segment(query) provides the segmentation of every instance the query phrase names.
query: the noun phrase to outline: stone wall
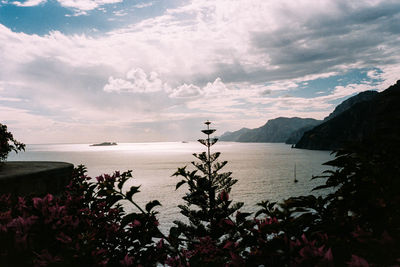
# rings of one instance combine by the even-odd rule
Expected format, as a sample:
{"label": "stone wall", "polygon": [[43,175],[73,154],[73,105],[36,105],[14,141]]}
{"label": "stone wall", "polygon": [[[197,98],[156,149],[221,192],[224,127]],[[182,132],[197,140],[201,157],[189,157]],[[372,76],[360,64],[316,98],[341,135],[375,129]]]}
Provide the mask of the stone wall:
{"label": "stone wall", "polygon": [[41,195],[49,193],[54,194],[60,193],[70,181],[72,176],[72,172],[74,167],[72,163],[60,162],[34,161],[12,161],[8,162],[0,163],[0,193],[10,193],[14,195],[28,195],[32,193]]}

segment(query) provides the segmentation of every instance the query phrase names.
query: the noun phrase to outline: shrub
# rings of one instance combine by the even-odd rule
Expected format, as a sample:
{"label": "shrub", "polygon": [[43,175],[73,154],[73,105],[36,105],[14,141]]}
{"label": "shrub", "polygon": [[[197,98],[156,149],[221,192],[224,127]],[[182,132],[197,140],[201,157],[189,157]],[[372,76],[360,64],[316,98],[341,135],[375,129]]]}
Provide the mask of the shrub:
{"label": "shrub", "polygon": [[15,140],[12,134],[7,130],[7,126],[3,124],[0,124],[0,162],[1,162],[7,159],[8,155],[11,151],[15,151],[17,154],[19,150],[20,151],[25,149],[25,145]]}
{"label": "shrub", "polygon": [[[111,175],[103,175],[96,178],[97,182],[90,182],[91,178],[87,177],[83,166],[79,166],[75,171],[71,182],[62,197],[56,197],[50,194],[42,197],[12,197],[8,195],[2,195],[0,199],[0,266],[45,266],[57,264],[63,265],[76,264],[80,266],[153,265],[157,262],[162,262],[165,257],[164,247],[161,241],[157,243],[153,239],[162,237],[153,208],[161,204],[157,201],[149,202],[143,210],[134,201],[134,197],[139,191],[138,187],[133,186],[126,192],[122,189],[125,182],[132,177],[130,171],[122,173],[116,172]],[[125,201],[137,207],[137,212],[125,213],[119,201]]]}

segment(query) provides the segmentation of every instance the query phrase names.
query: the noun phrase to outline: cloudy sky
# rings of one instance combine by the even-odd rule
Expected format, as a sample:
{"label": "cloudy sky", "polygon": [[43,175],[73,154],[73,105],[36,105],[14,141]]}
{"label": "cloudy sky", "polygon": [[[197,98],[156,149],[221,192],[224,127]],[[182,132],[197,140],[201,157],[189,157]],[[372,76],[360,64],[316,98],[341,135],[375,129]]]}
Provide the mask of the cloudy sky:
{"label": "cloudy sky", "polygon": [[278,116],[324,118],[344,99],[364,90],[383,90],[400,78],[400,1],[378,0],[279,0],[156,0],[152,1],[130,0],[0,0],[0,122],[6,124],[18,139],[24,143],[89,142],[109,141],[128,142],[194,140],[199,137],[203,121],[208,119],[214,122],[219,134],[244,127],[255,128]]}

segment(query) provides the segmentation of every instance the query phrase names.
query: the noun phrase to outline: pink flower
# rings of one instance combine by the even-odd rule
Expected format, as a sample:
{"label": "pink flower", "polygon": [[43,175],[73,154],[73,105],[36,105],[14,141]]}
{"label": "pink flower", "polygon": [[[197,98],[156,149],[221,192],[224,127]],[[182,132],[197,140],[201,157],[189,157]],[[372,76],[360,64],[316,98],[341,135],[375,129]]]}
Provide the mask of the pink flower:
{"label": "pink flower", "polygon": [[123,266],[132,266],[134,263],[134,258],[130,256],[127,254],[126,254],[123,260],[120,261],[120,264]]}
{"label": "pink flower", "polygon": [[234,226],[234,223],[229,219],[224,219],[222,222],[226,225],[230,226]]}
{"label": "pink flower", "polygon": [[57,256],[52,256],[54,255],[50,254],[48,250],[42,250],[40,255],[39,253],[36,260],[35,258],[35,265],[38,266],[47,266],[51,264],[52,263],[60,262],[62,260],[61,257]]}
{"label": "pink flower", "polygon": [[184,266],[181,262],[180,258],[178,257],[180,256],[177,256],[173,257],[168,257],[165,262],[166,265],[169,266]]}
{"label": "pink flower", "polygon": [[331,262],[333,261],[333,257],[332,252],[330,247],[326,253],[325,252],[324,258],[325,260]]}
{"label": "pink flower", "polygon": [[25,199],[22,197],[18,197],[18,210],[21,212],[25,209],[27,208]]}
{"label": "pink flower", "polygon": [[263,231],[266,227],[272,224],[274,224],[278,223],[278,220],[274,217],[272,218],[266,218],[262,220],[257,221],[258,227],[259,231]]}
{"label": "pink flower", "polygon": [[229,249],[232,248],[233,244],[234,246],[234,242],[228,240],[225,244],[223,248],[225,249]]}
{"label": "pink flower", "polygon": [[102,255],[106,255],[107,251],[105,249],[101,248],[102,249],[98,249],[91,252],[91,254],[94,258],[98,258],[102,256]]}
{"label": "pink flower", "polygon": [[39,209],[42,203],[43,202],[41,198],[36,197],[32,199],[33,201],[33,205],[35,209]]}
{"label": "pink flower", "polygon": [[229,200],[229,194],[224,190],[220,193],[220,197],[221,201],[225,202]]}
{"label": "pink flower", "polygon": [[245,262],[243,259],[243,258],[236,254],[232,252],[230,252],[231,260],[232,267],[233,266],[244,266]]}
{"label": "pink flower", "polygon": [[369,267],[369,265],[367,261],[363,258],[356,255],[352,254],[352,258],[351,258],[350,262],[347,262],[350,267]]}
{"label": "pink flower", "polygon": [[382,237],[380,241],[383,244],[392,244],[394,241],[394,239],[390,236],[386,230],[382,233]]}
{"label": "pink flower", "polygon": [[134,228],[135,227],[140,227],[141,226],[141,222],[136,219],[135,219],[132,224]]}
{"label": "pink flower", "polygon": [[62,232],[56,237],[56,239],[65,244],[71,243],[72,241],[71,237],[70,237],[66,235]]}
{"label": "pink flower", "polygon": [[54,198],[53,195],[49,194],[47,194],[44,198],[43,200],[47,202],[48,203],[52,202]]}
{"label": "pink flower", "polygon": [[164,240],[162,239],[157,243],[157,247],[156,245],[157,249],[161,249],[164,245]]}
{"label": "pink flower", "polygon": [[7,206],[10,206],[11,204],[11,194],[3,194],[1,195],[0,196],[0,203],[4,203],[6,207]]}

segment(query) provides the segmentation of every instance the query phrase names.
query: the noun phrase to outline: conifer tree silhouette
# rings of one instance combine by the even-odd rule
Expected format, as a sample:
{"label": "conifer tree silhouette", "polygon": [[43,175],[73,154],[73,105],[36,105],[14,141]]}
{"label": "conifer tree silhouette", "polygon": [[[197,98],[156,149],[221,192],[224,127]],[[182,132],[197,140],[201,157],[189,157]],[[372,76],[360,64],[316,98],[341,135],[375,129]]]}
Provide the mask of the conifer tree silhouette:
{"label": "conifer tree silhouette", "polygon": [[219,240],[222,236],[228,232],[225,226],[235,226],[231,216],[244,205],[241,202],[233,204],[229,197],[231,188],[238,180],[231,178],[232,172],[224,172],[220,173],[220,171],[227,163],[227,161],[218,162],[221,152],[211,153],[211,147],[216,143],[218,139],[209,137],[217,130],[210,128],[211,121],[205,121],[207,128],[201,131],[208,137],[204,139],[197,140],[206,147],[206,151],[199,154],[193,154],[199,161],[191,163],[197,169],[193,171],[187,171],[186,166],[180,169],[173,175],[184,177],[176,186],[177,189],[184,184],[188,184],[188,191],[183,198],[185,202],[184,205],[179,205],[182,214],[188,219],[189,223],[178,221],[173,222],[178,226],[171,229],[171,233],[176,236],[182,234],[187,240],[194,241],[204,237],[209,237],[215,240]]}

